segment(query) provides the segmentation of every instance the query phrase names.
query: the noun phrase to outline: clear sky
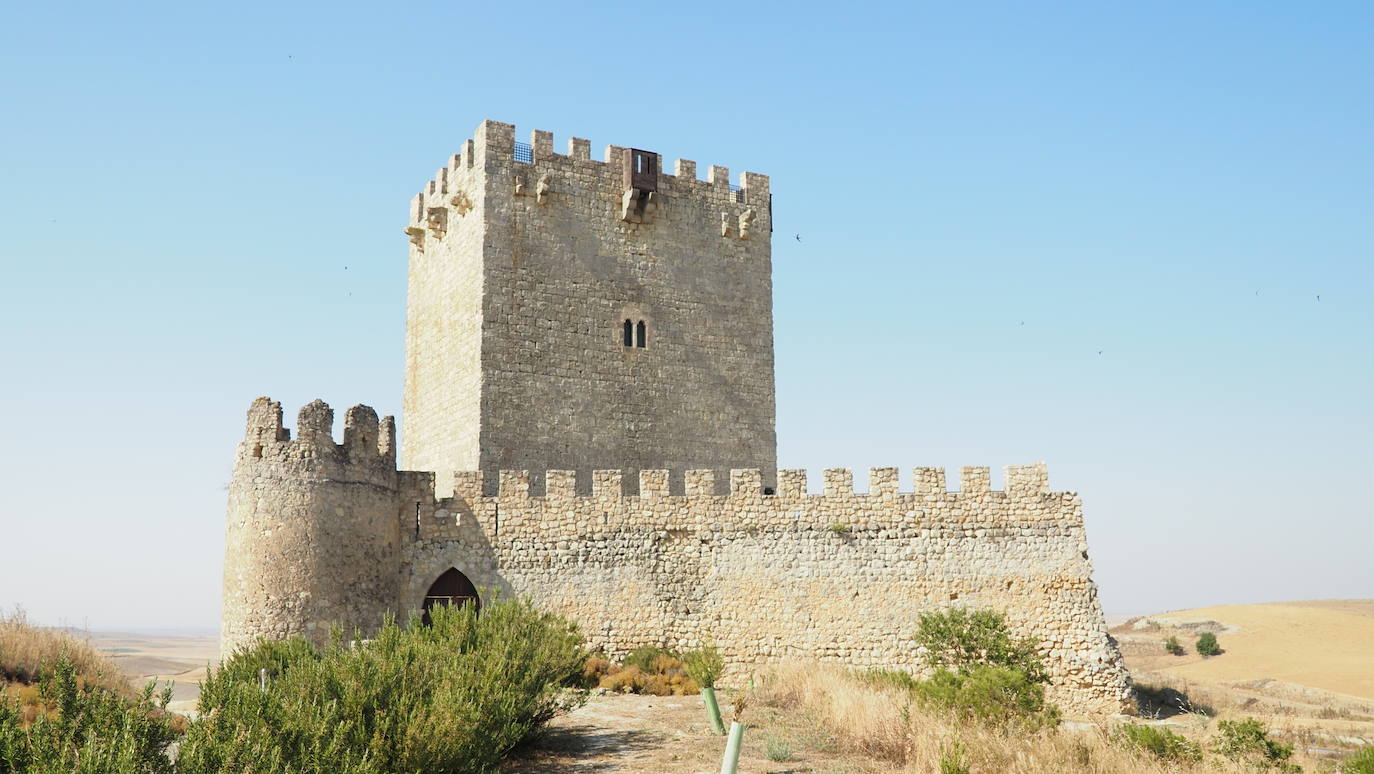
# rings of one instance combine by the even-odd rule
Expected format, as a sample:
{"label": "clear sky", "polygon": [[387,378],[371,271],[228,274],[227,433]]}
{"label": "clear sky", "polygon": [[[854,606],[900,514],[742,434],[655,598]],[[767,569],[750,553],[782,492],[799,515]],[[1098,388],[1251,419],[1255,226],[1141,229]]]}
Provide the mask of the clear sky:
{"label": "clear sky", "polygon": [[905,489],[914,465],[995,466],[1047,460],[1053,487],[1083,493],[1094,568],[1108,613],[1284,599],[1374,596],[1374,453],[1374,5],[1366,3],[943,3],[857,4],[641,3],[592,7],[530,3],[14,3],[0,6],[0,290],[0,605],[22,604],[37,621],[107,628],[216,628],[227,479],[249,402],[263,393],[282,401],[289,415],[313,398],[401,413],[407,201],[485,117],[554,132],[558,150],[573,135],[662,153],[772,175],[777,229],[774,248],[779,460],[787,468],[902,466]]}

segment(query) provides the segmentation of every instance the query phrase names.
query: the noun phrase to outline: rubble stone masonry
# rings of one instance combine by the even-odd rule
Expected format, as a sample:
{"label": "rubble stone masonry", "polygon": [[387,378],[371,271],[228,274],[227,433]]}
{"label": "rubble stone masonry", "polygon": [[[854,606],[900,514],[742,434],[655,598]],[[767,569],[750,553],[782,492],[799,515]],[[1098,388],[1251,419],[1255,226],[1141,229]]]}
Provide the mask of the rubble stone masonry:
{"label": "rubble stone masonry", "polygon": [[335,622],[368,633],[389,613],[402,617],[419,608],[429,587],[446,569],[457,568],[479,588],[484,599],[516,593],[578,621],[591,646],[617,656],[642,643],[688,649],[712,641],[737,675],[769,661],[818,659],[859,667],[919,668],[913,636],[919,612],[955,605],[1004,611],[1015,631],[1038,639],[1052,678],[1051,697],[1071,712],[1114,713],[1131,708],[1128,677],[1103,617],[1091,575],[1080,500],[1074,493],[1049,492],[1044,464],[1006,468],[1007,491],[990,491],[988,468],[963,468],[958,492],[948,492],[942,468],[915,468],[913,492],[899,492],[897,468],[873,469],[868,493],[855,493],[850,470],[826,470],[823,493],[809,494],[805,470],[776,470],[778,488],[768,495],[758,469],[733,470],[725,494],[716,494],[713,470],[686,471],[686,494],[669,494],[667,471],[640,471],[637,495],[624,495],[620,471],[595,471],[590,494],[577,494],[572,471],[548,471],[544,496],[532,496],[526,471],[502,471],[496,495],[484,495],[481,471],[455,474],[452,497],[435,499],[434,473],[389,469],[389,434],[368,435],[376,423],[371,409],[356,406],[347,416],[367,420],[364,431],[345,429],[345,443],[336,445],[318,430],[329,409],[318,401],[302,410],[302,437],[292,441],[280,426],[280,406],[262,397],[250,409],[247,439],[240,446],[231,490],[225,580],[223,645],[226,653],[261,636],[305,635],[321,642]]}
{"label": "rubble stone masonry", "polygon": [[943,469],[915,468],[912,491],[899,491],[897,468],[873,469],[868,493],[855,493],[850,470],[826,470],[821,493],[809,493],[806,471],[776,470],[771,253],[772,203],[768,177],[714,166],[699,180],[695,162],[679,159],[668,173],[658,153],[610,145],[593,161],[588,140],[573,138],[556,154],[549,132],[536,131],[521,145],[511,125],[487,120],[410,203],[403,446],[398,470],[396,422],[362,405],[347,410],[341,444],[332,438],[333,411],[319,400],[301,409],[294,439],[283,425],[281,405],[263,397],[253,403],[229,488],[222,635],[225,654],[260,637],[306,636],[323,643],[334,626],[363,634],[418,609],[439,575],[455,568],[476,586],[483,600],[517,593],[578,622],[590,645],[616,656],[645,643],[684,649],[714,642],[736,677],[772,660],[815,659],[858,667],[919,668],[914,632],[920,612],[958,605],[1004,611],[1013,628],[1042,642],[1054,699],[1071,712],[1109,713],[1131,708],[1129,678],[1107,629],[1091,576],[1080,498],[1049,491],[1044,464],[1006,468],[1006,491],[991,491],[988,468],[963,468],[957,492],[948,492]]}

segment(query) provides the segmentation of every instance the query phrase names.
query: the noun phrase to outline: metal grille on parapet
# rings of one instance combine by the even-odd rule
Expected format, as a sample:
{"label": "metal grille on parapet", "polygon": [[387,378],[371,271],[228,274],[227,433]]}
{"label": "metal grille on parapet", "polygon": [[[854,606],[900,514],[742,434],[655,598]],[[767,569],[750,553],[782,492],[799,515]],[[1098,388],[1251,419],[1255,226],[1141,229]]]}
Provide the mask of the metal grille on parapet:
{"label": "metal grille on parapet", "polygon": [[516,141],[514,145],[513,157],[516,162],[532,163],[532,147],[528,144],[523,143]]}

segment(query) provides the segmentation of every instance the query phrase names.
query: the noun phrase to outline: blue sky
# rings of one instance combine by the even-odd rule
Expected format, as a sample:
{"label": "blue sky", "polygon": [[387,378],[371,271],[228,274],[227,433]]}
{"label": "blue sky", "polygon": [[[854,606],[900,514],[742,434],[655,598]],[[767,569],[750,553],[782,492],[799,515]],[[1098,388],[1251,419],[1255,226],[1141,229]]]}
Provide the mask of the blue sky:
{"label": "blue sky", "polygon": [[573,135],[616,144],[772,175],[777,229],[774,254],[780,465],[811,468],[901,465],[906,487],[914,465],[993,465],[1048,460],[1052,486],[1083,493],[1096,576],[1108,612],[1144,612],[1217,603],[1374,595],[1374,505],[1368,490],[1374,432],[1374,142],[1374,6],[1360,3],[1210,3],[1140,4],[677,5],[405,4],[8,4],[0,12],[0,393],[9,414],[0,433],[1,605],[23,604],[35,619],[105,628],[213,628],[217,626],[225,485],[248,403],[268,393],[293,411],[313,398],[400,414],[407,201],[485,117],[554,132],[557,149]]}

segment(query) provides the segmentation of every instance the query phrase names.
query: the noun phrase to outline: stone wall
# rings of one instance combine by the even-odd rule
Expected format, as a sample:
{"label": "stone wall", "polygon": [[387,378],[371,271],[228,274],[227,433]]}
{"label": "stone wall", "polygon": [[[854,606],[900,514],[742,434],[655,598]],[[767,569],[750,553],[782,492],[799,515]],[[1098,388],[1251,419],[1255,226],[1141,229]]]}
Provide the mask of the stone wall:
{"label": "stone wall", "polygon": [[280,404],[260,397],[249,411],[246,438],[239,446],[229,489],[225,550],[221,644],[225,655],[259,637],[280,638],[298,634],[323,642],[334,624],[346,630],[373,631],[386,613],[397,609],[396,593],[401,563],[394,422],[390,416],[379,422],[373,409],[357,405],[346,412],[343,444],[336,444],[332,437],[333,411],[318,400],[300,410],[295,441],[283,427]]}
{"label": "stone wall", "polygon": [[685,494],[670,494],[668,471],[640,470],[635,495],[625,495],[620,471],[594,471],[590,494],[578,494],[572,471],[548,471],[543,496],[532,496],[529,472],[502,471],[497,493],[485,496],[481,471],[454,475],[452,497],[434,499],[434,473],[395,470],[391,423],[362,406],[348,410],[342,445],[328,436],[333,411],[318,401],[302,409],[296,441],[281,426],[280,405],[263,398],[254,403],[230,488],[222,645],[226,653],[258,636],[304,635],[323,642],[334,623],[369,634],[389,612],[404,617],[421,606],[427,588],[449,567],[460,570],[491,600],[493,594],[520,594],[579,622],[591,646],[617,655],[644,643],[686,649],[714,641],[737,675],[772,660],[819,659],[860,667],[914,668],[917,660],[912,636],[919,612],[952,605],[1003,610],[1016,630],[1043,642],[1054,698],[1071,711],[1116,712],[1128,706],[1127,676],[1114,642],[1108,636],[1091,575],[1080,500],[1075,494],[1049,492],[1044,464],[1006,468],[1007,491],[990,491],[988,468],[963,468],[958,492],[948,492],[942,468],[915,468],[913,492],[899,492],[897,468],[872,469],[869,493],[856,493],[850,470],[826,470],[823,494],[809,494],[805,470],[776,470],[777,492],[767,494],[758,469],[733,470],[719,495],[713,470],[685,471]]}
{"label": "stone wall", "polygon": [[482,222],[487,205],[484,169],[474,142],[470,139],[411,203],[407,234],[410,241],[407,297],[403,409],[404,427],[402,457],[407,468],[419,470],[480,469],[479,430],[481,426],[481,361],[483,306],[483,245],[488,233]]}
{"label": "stone wall", "polygon": [[[732,188],[728,169],[712,166],[707,180],[697,179],[695,162],[681,160],[658,176],[650,205],[627,205],[623,163],[627,148],[607,146],[603,162],[591,159],[589,141],[572,137],[566,154],[554,153],[551,133],[532,132],[528,160],[515,154],[514,126],[489,120],[412,203],[404,462],[409,468],[440,471],[483,469],[491,492],[498,469],[530,468],[539,490],[544,469],[576,469],[579,491],[588,492],[593,468],[678,470],[671,485],[681,491],[680,471],[691,467],[716,469],[723,480],[730,468],[756,467],[771,471],[776,464],[769,187],[766,176],[746,172]],[[646,346],[624,346],[622,324],[646,324]]]}
{"label": "stone wall", "polygon": [[734,470],[727,495],[715,495],[712,471],[686,471],[687,496],[668,495],[666,471],[641,471],[638,496],[623,496],[619,471],[597,471],[591,496],[576,495],[569,471],[549,471],[547,495],[530,497],[528,473],[503,471],[497,496],[482,496],[480,474],[459,474],[454,497],[427,506],[404,546],[403,603],[414,608],[438,574],[455,566],[482,589],[528,594],[541,606],[578,620],[592,645],[617,655],[646,642],[687,649],[712,640],[736,672],[776,659],[820,659],[860,667],[915,668],[917,659],[912,637],[919,612],[952,605],[1005,611],[1013,628],[1046,644],[1043,653],[1053,679],[1052,696],[1068,709],[1099,714],[1131,707],[1126,671],[1107,632],[1091,574],[1079,497],[1072,493],[1049,493],[1045,465],[1007,468],[1007,492],[990,492],[988,468],[964,468],[958,492],[947,492],[942,469],[916,468],[914,492],[899,492],[897,468],[873,469],[869,493],[855,493],[850,470],[826,470],[824,494],[807,494],[806,471],[777,470],[778,493],[764,494],[759,470]]}

